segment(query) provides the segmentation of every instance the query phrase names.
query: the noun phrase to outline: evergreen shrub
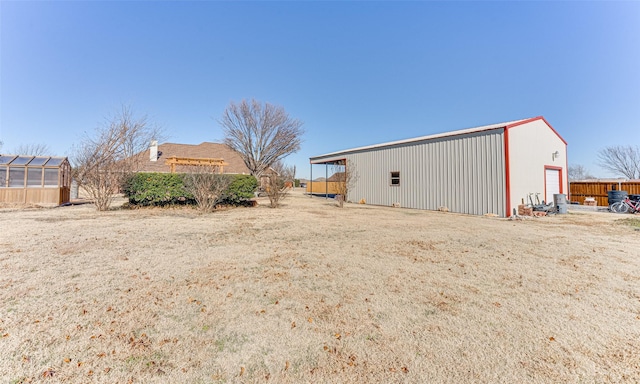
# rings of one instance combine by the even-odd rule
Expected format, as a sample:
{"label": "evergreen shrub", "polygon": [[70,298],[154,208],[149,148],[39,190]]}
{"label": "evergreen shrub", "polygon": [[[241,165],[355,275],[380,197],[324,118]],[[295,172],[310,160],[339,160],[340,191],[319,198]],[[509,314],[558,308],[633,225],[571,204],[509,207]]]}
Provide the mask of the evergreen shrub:
{"label": "evergreen shrub", "polygon": [[[123,190],[125,197],[127,197],[131,206],[157,206],[180,205],[195,205],[196,203],[192,194],[187,191],[184,182],[184,174],[176,173],[136,173],[126,181]],[[245,205],[253,196],[258,184],[256,178],[251,175],[214,175],[217,177],[232,177],[233,179],[224,195],[223,204],[234,205]]]}

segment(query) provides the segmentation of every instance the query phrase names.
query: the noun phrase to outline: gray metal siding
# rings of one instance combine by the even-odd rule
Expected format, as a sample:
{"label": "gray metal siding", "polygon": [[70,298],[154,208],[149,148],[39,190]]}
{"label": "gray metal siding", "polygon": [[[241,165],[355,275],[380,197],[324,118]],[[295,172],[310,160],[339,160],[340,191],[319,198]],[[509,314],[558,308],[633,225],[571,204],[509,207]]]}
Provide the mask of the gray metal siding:
{"label": "gray metal siding", "polygon": [[[503,141],[503,128],[494,130],[373,149],[332,156],[338,158],[347,158],[350,164],[355,167],[359,176],[355,186],[349,193],[348,199],[356,202],[365,197],[367,204],[382,205],[391,205],[397,202],[402,207],[432,210],[436,210],[443,206],[454,212],[481,215],[487,213],[494,213],[505,217],[506,195],[504,146]],[[391,185],[390,175],[392,171],[400,171],[400,186]]]}

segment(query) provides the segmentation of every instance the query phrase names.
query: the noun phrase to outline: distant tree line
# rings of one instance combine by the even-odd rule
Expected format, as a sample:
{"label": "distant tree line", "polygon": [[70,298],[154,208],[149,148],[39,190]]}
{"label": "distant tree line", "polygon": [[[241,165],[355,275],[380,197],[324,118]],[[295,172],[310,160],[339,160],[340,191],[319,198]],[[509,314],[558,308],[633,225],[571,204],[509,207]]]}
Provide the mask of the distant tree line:
{"label": "distant tree line", "polygon": [[[616,177],[623,177],[629,179],[640,179],[640,147],[629,145],[617,145],[606,147],[597,152],[597,164],[604,169],[610,172]],[[577,164],[569,165],[568,176],[570,180],[574,180],[597,179],[583,165]]]}
{"label": "distant tree line", "polygon": [[629,145],[619,145],[615,146],[610,146],[603,149],[598,152],[598,165],[611,172],[615,175],[625,177],[629,179],[640,179],[640,147]]}

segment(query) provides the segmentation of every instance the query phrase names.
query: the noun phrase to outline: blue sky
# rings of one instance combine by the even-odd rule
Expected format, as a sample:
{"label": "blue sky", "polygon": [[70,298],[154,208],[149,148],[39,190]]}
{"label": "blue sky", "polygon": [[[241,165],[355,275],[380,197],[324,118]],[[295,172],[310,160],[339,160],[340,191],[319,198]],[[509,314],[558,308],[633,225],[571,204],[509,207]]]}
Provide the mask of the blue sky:
{"label": "blue sky", "polygon": [[223,136],[217,121],[229,102],[253,98],[282,106],[294,117],[304,121],[305,136],[301,151],[285,160],[296,165],[301,178],[309,175],[308,157],[338,150],[541,115],[569,142],[569,164],[582,164],[598,177],[612,176],[596,165],[596,151],[608,145],[640,143],[640,2],[214,2],[114,1],[18,2],[2,0],[0,6],[0,138],[5,153],[23,144],[47,144],[55,155],[68,155],[85,132],[90,132],[125,103],[165,128],[171,142],[197,144],[204,141],[221,141]]}

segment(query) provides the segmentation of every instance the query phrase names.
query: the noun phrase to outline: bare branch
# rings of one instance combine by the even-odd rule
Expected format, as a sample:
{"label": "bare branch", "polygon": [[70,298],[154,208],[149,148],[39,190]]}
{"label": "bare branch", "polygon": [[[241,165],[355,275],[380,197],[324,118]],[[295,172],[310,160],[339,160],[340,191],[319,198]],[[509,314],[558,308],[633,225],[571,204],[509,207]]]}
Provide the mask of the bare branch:
{"label": "bare branch", "polygon": [[128,106],[123,106],[119,112],[105,121],[104,125],[97,127],[92,136],[86,134],[79,146],[74,149],[74,155],[71,159],[74,165],[73,176],[78,182],[89,194],[98,210],[107,210],[112,202],[114,195],[118,193],[124,182],[134,172],[139,170],[142,157],[134,155],[147,149],[150,139],[158,138],[161,134],[160,129],[149,124],[145,116],[136,119]]}
{"label": "bare branch", "polygon": [[619,176],[623,176],[629,179],[636,179],[640,178],[640,149],[637,145],[636,147],[630,145],[626,146],[619,145],[604,148],[598,152],[598,163],[601,167],[610,171]]}
{"label": "bare branch", "polygon": [[338,196],[337,196],[340,208],[342,208],[348,197],[349,192],[355,185],[359,177],[355,164],[351,161],[343,160],[333,165],[332,169],[333,173],[331,178],[336,184],[335,188]]}
{"label": "bare branch", "polygon": [[264,175],[267,179],[266,192],[270,200],[270,206],[273,208],[278,208],[280,201],[287,197],[290,190],[293,185],[293,179],[295,172],[295,167],[286,165],[281,161],[277,161],[271,165],[271,172]]}
{"label": "bare branch", "polygon": [[199,166],[184,175],[185,189],[191,193],[196,201],[199,210],[206,212],[212,212],[224,197],[223,194],[228,188],[232,181],[231,176],[218,174],[216,166],[209,167]]}
{"label": "bare branch", "polygon": [[262,104],[255,100],[248,101],[243,100],[238,104],[231,102],[224,112],[220,121],[225,133],[224,143],[239,153],[252,175],[259,179],[262,174],[275,163],[290,154],[297,152],[300,148],[303,123],[299,120],[291,118],[283,108],[268,103]]}
{"label": "bare branch", "polygon": [[49,147],[45,144],[22,144],[17,147],[13,152],[14,154],[19,155],[39,156],[50,155],[51,151]]}
{"label": "bare branch", "polygon": [[595,179],[595,178],[584,166],[579,164],[574,164],[576,165],[570,165],[568,168],[568,176],[569,180],[576,180]]}

